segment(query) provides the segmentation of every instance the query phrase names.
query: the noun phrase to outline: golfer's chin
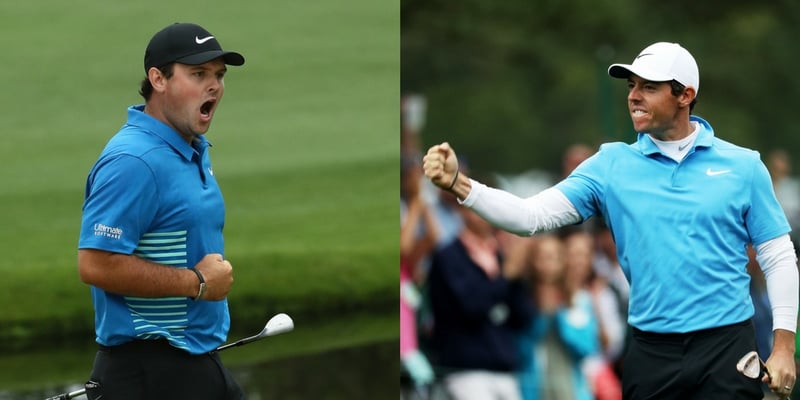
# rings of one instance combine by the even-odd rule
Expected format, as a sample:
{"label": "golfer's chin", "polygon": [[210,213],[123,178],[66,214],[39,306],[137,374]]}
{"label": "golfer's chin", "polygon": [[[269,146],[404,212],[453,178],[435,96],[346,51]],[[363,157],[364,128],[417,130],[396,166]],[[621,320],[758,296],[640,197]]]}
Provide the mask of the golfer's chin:
{"label": "golfer's chin", "polygon": [[199,136],[203,135],[208,132],[211,122],[209,119],[209,121],[196,123],[196,125],[192,127],[193,134],[196,136]]}
{"label": "golfer's chin", "polygon": [[654,127],[652,123],[651,124],[649,120],[641,119],[632,121],[633,123],[633,128],[635,132],[640,133],[648,133],[653,131]]}

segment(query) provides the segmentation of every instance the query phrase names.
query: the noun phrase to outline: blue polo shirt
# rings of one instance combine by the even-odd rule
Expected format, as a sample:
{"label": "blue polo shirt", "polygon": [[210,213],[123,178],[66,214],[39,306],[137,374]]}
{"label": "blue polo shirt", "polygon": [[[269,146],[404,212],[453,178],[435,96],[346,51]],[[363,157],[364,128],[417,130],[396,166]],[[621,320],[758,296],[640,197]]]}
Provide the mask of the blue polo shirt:
{"label": "blue polo shirt", "polygon": [[[208,253],[224,254],[223,245],[224,205],[221,193],[214,176],[208,152],[209,144],[202,135],[191,146],[169,126],[143,112],[144,105],[129,107],[127,122],[108,143],[88,175],[79,244],[79,249],[98,249],[111,252],[134,255],[153,262],[183,269],[194,266]],[[212,351],[226,340],[230,322],[227,301],[197,301],[184,297],[145,298],[113,294],[93,286],[91,290],[95,309],[96,342],[112,347],[135,339],[166,339],[174,346],[196,355]]]}
{"label": "blue polo shirt", "polygon": [[746,247],[747,243],[759,244],[790,232],[790,227],[774,194],[769,174],[758,153],[735,145],[715,137],[712,127],[703,119],[692,115],[691,120],[700,125],[700,131],[693,148],[680,163],[662,154],[647,134],[639,134],[635,144],[611,143],[603,145],[597,153],[582,164],[567,178],[556,186],[574,205],[584,220],[596,214],[604,218],[616,242],[619,262],[630,284],[629,324],[644,331],[667,333],[682,333],[737,323],[750,318],[754,311],[749,292]]}

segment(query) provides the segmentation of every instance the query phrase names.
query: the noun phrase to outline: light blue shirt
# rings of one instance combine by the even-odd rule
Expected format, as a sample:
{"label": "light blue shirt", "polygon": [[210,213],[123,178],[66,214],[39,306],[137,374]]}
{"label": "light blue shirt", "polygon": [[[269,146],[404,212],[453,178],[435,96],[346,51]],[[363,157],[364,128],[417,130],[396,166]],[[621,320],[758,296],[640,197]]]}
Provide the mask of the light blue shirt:
{"label": "light blue shirt", "polygon": [[[191,146],[172,128],[143,112],[143,105],[128,108],[128,121],[108,143],[90,172],[87,181],[79,244],[80,249],[95,249],[124,254],[133,254],[144,259],[175,268],[191,268],[210,252],[224,254],[223,231],[225,210],[222,195],[215,179],[207,150],[210,145],[202,135]],[[135,339],[166,339],[174,346],[195,354],[212,351],[226,340],[230,322],[227,301],[195,301],[185,297],[143,298],[113,294],[93,286],[91,290],[95,308],[96,342],[112,347]]]}
{"label": "light blue shirt", "polygon": [[636,328],[649,332],[682,333],[732,324],[748,319],[753,315],[753,306],[749,293],[746,246],[750,242],[756,245],[788,233],[791,229],[774,194],[769,174],[758,153],[735,145],[715,137],[712,127],[703,119],[692,115],[691,120],[699,124],[700,130],[693,148],[680,163],[663,155],[647,134],[639,134],[637,142],[631,144],[611,143],[601,146],[600,151],[583,163],[567,178],[556,186],[575,206],[584,221],[595,214],[604,218],[615,239],[620,264],[630,284],[629,323]]}

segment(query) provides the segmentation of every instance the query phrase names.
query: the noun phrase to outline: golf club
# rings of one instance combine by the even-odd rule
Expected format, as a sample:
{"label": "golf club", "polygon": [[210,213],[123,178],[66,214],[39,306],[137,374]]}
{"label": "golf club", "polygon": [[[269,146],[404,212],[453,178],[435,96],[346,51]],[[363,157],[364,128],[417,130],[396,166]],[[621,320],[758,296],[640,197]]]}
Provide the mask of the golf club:
{"label": "golf club", "polygon": [[272,336],[290,331],[295,327],[293,321],[286,313],[280,313],[272,317],[266,324],[262,331],[256,335],[250,337],[244,338],[232,343],[223,345],[217,348],[216,351],[224,350],[231,347],[235,347],[249,343],[263,338],[268,336]]}
{"label": "golf club", "polygon": [[745,376],[752,379],[762,379],[765,375],[771,379],[769,372],[756,351],[751,351],[742,357],[737,363],[736,367],[739,372]]}
{"label": "golf club", "polygon": [[[752,379],[762,379],[765,375],[771,382],[771,376],[764,362],[761,360],[756,351],[751,351],[741,358],[737,363],[737,370],[745,376]],[[778,395],[778,399],[788,399],[789,395],[788,394],[784,396]],[[792,388],[788,386],[784,388],[790,392]]]}
{"label": "golf club", "polygon": [[[221,351],[232,347],[236,347],[256,341],[268,336],[272,336],[284,333],[293,330],[294,326],[293,320],[286,313],[279,313],[270,318],[263,329],[256,335],[241,339],[235,342],[218,347],[215,351]],[[52,397],[47,398],[46,400],[66,400],[75,398],[86,394],[86,389],[84,388],[71,392],[62,394]]]}

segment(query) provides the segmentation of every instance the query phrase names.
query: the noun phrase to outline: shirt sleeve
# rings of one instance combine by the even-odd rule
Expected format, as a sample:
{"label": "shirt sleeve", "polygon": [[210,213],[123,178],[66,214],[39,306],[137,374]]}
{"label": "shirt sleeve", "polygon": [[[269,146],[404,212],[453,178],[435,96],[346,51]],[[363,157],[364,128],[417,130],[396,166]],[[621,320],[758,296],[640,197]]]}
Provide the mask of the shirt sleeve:
{"label": "shirt sleeve", "polygon": [[157,196],[154,175],[146,163],[137,157],[126,155],[119,155],[98,162],[92,170],[87,181],[86,196],[84,203],[79,243],[78,247],[97,249],[126,254],[132,254],[138,244],[141,233],[146,232],[157,211]]}
{"label": "shirt sleeve", "polygon": [[468,207],[495,226],[512,233],[522,236],[530,236],[537,232],[554,229],[563,226],[580,222],[581,218],[576,209],[562,192],[554,188],[546,189],[536,195],[523,199],[513,194],[499,189],[491,188],[474,180],[471,180],[472,189],[466,198],[459,203]]}
{"label": "shirt sleeve", "polygon": [[745,216],[745,223],[747,227],[751,242],[756,245],[788,233],[791,229],[787,219],[776,197],[769,173],[765,165],[759,159],[754,165],[752,181],[750,188],[750,206]]}
{"label": "shirt sleeve", "polygon": [[788,234],[755,246],[756,252],[756,258],[765,276],[768,296],[771,305],[773,318],[773,330],[782,329],[795,332],[797,327],[797,320],[799,292],[797,261],[793,244]]}

